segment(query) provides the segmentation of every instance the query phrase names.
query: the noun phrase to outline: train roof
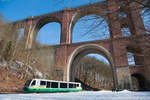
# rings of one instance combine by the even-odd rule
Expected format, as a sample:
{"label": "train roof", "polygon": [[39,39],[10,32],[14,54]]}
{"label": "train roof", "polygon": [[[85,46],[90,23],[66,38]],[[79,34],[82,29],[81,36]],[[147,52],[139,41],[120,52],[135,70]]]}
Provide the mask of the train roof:
{"label": "train roof", "polygon": [[53,80],[43,79],[42,79],[35,78],[30,80],[41,80],[46,81],[57,82],[70,83],[80,84],[82,84],[78,82],[74,82],[62,81]]}

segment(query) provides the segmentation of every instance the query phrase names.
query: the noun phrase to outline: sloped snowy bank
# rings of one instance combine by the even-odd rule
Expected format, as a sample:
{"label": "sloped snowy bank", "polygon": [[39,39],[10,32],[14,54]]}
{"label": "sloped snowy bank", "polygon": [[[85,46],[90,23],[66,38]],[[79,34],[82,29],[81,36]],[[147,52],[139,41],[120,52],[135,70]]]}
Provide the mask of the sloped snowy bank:
{"label": "sloped snowy bank", "polygon": [[[23,62],[19,61],[14,61],[10,63],[10,68],[9,66],[10,70],[12,70],[14,75],[20,78],[24,76],[22,75],[24,74],[18,73],[18,70],[22,69],[20,70],[24,71],[31,77],[32,77],[34,73],[35,76],[38,76],[40,78],[46,77],[44,74],[34,67],[34,69],[32,66],[24,64]],[[8,67],[8,62],[4,61],[2,62],[0,62],[0,66],[6,68],[4,67]],[[24,67],[26,66],[26,67],[24,70],[23,67]]]}
{"label": "sloped snowy bank", "polygon": [[37,93],[29,94],[1,94],[0,96],[0,100],[150,100],[150,91],[148,92],[133,92],[125,90],[123,91],[118,92],[106,91],[87,91],[77,92],[61,93],[45,93],[35,94]]}

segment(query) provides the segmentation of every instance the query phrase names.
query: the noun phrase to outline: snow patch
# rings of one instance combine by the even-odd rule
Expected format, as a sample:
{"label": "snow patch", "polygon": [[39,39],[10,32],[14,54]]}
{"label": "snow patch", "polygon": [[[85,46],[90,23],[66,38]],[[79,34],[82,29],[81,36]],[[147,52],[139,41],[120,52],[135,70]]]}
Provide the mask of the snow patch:
{"label": "snow patch", "polygon": [[2,62],[0,62],[0,66],[4,67],[8,66],[8,63],[4,61]]}
{"label": "snow patch", "polygon": [[19,61],[17,61],[15,62],[21,66],[19,67],[23,67],[24,63]]}
{"label": "snow patch", "polygon": [[36,69],[35,71],[35,75],[39,76],[41,79],[43,76],[43,75],[40,71]]}
{"label": "snow patch", "polygon": [[61,93],[47,93],[35,94],[37,93],[29,94],[0,94],[0,100],[150,100],[150,91],[148,92],[133,92],[131,91],[127,92],[127,91],[128,90],[122,91],[127,93],[118,92],[120,93],[116,92],[106,91],[87,91],[77,92]]}
{"label": "snow patch", "polygon": [[[9,67],[13,72],[14,75],[21,78],[22,76],[23,78],[23,74],[19,72],[21,71],[25,71],[28,75],[32,77],[34,75],[35,75],[41,78],[45,75],[37,69],[32,67],[32,66],[24,64],[23,62],[19,61],[15,61],[10,63],[10,67]],[[4,61],[2,62],[0,62],[0,66],[4,67],[8,67],[8,62]],[[26,68],[23,68],[24,67]]]}
{"label": "snow patch", "polygon": [[119,92],[122,92],[127,93],[132,91],[126,90],[124,90]]}

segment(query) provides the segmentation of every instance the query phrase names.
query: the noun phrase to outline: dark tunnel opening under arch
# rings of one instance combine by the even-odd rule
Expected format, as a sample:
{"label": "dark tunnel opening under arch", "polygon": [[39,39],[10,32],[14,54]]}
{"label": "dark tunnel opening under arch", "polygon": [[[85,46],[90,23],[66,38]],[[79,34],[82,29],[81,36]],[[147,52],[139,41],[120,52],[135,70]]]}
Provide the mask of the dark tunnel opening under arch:
{"label": "dark tunnel opening under arch", "polygon": [[[145,90],[146,86],[145,88],[146,84],[146,81],[144,76],[138,73],[135,73],[131,75],[131,77],[136,79],[138,83],[137,84],[138,86],[136,87],[140,90]],[[134,81],[136,80],[131,80]]]}

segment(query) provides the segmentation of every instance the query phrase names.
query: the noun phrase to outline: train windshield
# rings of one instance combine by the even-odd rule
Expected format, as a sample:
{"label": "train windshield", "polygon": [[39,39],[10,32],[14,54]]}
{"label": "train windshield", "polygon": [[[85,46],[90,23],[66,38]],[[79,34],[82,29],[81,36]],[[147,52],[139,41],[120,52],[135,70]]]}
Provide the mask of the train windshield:
{"label": "train windshield", "polygon": [[29,86],[32,80],[27,80],[25,84],[25,86]]}

